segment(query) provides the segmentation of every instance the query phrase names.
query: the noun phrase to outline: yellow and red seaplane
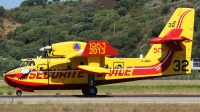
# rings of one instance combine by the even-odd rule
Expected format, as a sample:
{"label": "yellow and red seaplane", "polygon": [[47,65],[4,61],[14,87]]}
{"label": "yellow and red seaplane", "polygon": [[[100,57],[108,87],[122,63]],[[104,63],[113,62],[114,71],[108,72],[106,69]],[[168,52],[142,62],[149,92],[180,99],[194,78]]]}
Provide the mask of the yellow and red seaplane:
{"label": "yellow and red seaplane", "polygon": [[158,37],[150,39],[150,42],[153,44],[147,54],[144,58],[111,58],[107,56],[114,56],[119,54],[107,41],[103,40],[96,40],[88,41],[87,43],[83,42],[73,41],[57,43],[53,44],[50,46],[42,47],[39,51],[47,52],[48,56],[47,58],[42,58],[22,59],[20,63],[11,69],[3,75],[4,81],[9,85],[17,89],[16,93],[18,96],[22,95],[22,91],[34,92],[34,90],[71,90],[80,89],[84,95],[96,95],[98,91],[95,86],[116,83],[160,77],[171,76],[191,73],[191,67],[190,63],[191,59],[192,45],[194,24],[194,20],[195,10],[191,8],[178,8],[174,13]]}

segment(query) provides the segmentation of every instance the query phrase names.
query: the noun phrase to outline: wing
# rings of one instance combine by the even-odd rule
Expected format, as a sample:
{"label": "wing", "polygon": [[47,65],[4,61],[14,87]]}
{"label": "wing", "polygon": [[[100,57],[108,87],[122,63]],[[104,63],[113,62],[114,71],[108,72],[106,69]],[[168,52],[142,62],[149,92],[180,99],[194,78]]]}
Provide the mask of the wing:
{"label": "wing", "polygon": [[80,71],[88,74],[105,74],[110,73],[110,70],[108,68],[104,68],[100,63],[105,61],[105,58],[101,58],[107,56],[119,55],[119,53],[105,40],[94,40],[92,41],[88,41],[86,46],[82,55],[83,57],[87,57],[88,61],[88,65],[79,65],[78,68]]}

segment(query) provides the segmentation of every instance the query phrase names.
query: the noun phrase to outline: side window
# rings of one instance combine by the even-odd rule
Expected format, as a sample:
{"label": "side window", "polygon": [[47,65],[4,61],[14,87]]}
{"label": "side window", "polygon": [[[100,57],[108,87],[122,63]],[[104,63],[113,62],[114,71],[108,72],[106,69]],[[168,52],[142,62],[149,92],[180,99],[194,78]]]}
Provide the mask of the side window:
{"label": "side window", "polygon": [[122,68],[122,65],[120,64],[119,63],[117,68],[120,69]]}
{"label": "side window", "polygon": [[32,60],[29,64],[31,65],[29,66],[35,66],[35,62],[33,61]]}
{"label": "side window", "polygon": [[27,61],[25,61],[22,65],[22,67],[27,66],[28,66],[29,62]]}
{"label": "side window", "polygon": [[72,64],[70,61],[68,64],[67,62],[67,68],[68,70],[72,70],[72,66],[71,68]]}
{"label": "side window", "polygon": [[40,67],[40,71],[44,71],[44,67]]}
{"label": "side window", "polygon": [[84,65],[84,62],[80,62],[80,65]]}

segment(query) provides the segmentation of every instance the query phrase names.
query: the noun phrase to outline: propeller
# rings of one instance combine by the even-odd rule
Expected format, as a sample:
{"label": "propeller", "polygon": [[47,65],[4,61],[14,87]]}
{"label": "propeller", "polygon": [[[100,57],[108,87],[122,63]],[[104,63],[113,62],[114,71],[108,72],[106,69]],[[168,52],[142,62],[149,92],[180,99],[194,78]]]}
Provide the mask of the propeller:
{"label": "propeller", "polygon": [[46,46],[46,44],[44,36],[43,35],[43,39],[44,43],[43,41],[44,47],[41,47],[39,50],[39,51],[44,52],[44,57],[47,58],[48,57],[48,53],[51,53],[52,48],[51,45],[50,38],[50,34],[48,38],[48,44],[50,44]]}
{"label": "propeller", "polygon": [[45,47],[41,47],[39,50],[39,51],[44,52],[44,56],[47,60],[47,71],[49,76],[49,70],[50,56],[49,58],[48,53],[51,53],[52,49],[50,39],[50,35],[49,33],[48,40],[49,38],[48,43],[49,45],[46,46],[46,44],[44,36],[43,35],[44,44],[43,42],[44,46]]}

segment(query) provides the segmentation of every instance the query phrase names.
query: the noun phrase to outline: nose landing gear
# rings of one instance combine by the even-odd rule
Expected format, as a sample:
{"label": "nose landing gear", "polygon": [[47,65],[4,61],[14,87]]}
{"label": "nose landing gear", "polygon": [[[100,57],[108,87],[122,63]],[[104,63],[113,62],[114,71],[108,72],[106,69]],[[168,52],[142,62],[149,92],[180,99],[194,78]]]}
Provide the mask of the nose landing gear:
{"label": "nose landing gear", "polygon": [[22,91],[21,90],[17,90],[16,93],[17,96],[21,96],[22,95]]}

